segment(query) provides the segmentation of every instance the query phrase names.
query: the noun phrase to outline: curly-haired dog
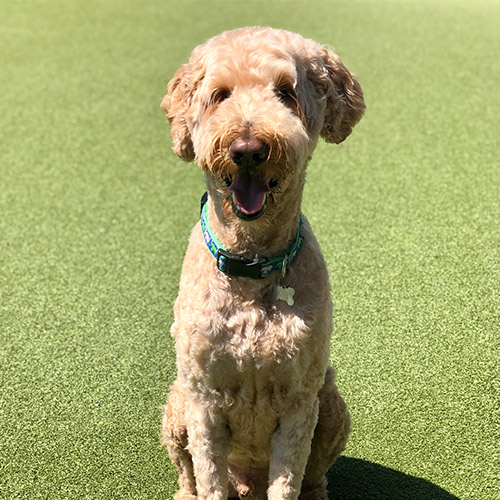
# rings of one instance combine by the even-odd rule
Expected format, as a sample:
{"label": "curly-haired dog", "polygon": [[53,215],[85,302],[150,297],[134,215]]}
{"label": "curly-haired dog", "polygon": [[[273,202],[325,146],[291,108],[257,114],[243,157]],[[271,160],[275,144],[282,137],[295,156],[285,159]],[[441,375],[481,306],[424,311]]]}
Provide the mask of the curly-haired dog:
{"label": "curly-haired dog", "polygon": [[162,103],[171,125],[174,150],[185,162],[195,159],[206,175],[208,198],[203,206],[201,220],[193,229],[183,266],[172,331],[176,341],[178,377],[172,387],[164,413],[162,439],[179,472],[180,489],[175,500],[219,500],[234,497],[276,500],[327,499],[325,473],[344,447],[349,433],[349,415],[335,384],[334,370],[328,364],[332,312],[327,270],[320,249],[306,218],[300,213],[306,167],[320,135],[328,142],[341,143],[365,112],[361,86],[333,52],[294,33],[266,28],[245,28],[220,34],[195,49],[188,63],[182,65],[168,85],[168,93]]}

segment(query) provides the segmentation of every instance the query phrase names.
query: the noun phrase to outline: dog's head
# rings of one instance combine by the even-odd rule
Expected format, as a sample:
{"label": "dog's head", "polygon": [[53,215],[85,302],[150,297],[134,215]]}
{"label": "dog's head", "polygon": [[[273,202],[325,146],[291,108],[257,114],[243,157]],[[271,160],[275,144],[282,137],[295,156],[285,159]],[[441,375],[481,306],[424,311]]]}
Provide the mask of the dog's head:
{"label": "dog's head", "polygon": [[216,189],[223,197],[224,211],[229,216],[231,212],[244,220],[256,219],[265,212],[270,213],[289,196],[297,196],[304,178],[304,170],[320,135],[328,142],[340,143],[350,134],[355,124],[360,120],[365,108],[360,85],[335,54],[317,43],[290,32],[265,28],[242,28],[216,36],[194,50],[188,63],[180,67],[168,86],[168,93],[161,103],[170,122],[175,153],[185,161],[197,160],[200,167],[207,172]]}

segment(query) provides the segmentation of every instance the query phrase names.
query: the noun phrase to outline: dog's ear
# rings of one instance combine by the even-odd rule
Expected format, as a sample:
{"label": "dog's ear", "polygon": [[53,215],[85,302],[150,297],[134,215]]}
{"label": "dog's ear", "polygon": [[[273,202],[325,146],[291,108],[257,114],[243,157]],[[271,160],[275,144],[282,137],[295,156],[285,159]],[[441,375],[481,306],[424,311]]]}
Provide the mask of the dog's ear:
{"label": "dog's ear", "polygon": [[177,71],[169,83],[167,95],[162,100],[161,106],[166,113],[171,126],[171,134],[173,142],[173,150],[180,158],[187,162],[192,161],[195,157],[193,145],[187,121],[187,117],[192,98],[196,90],[196,85],[192,78],[189,64],[183,64]]}
{"label": "dog's ear", "polygon": [[350,73],[336,54],[322,47],[321,52],[321,70],[315,69],[315,83],[319,85],[323,94],[327,99],[323,126],[320,135],[328,142],[340,143],[347,138],[364,113],[365,107],[362,89],[355,77]]}

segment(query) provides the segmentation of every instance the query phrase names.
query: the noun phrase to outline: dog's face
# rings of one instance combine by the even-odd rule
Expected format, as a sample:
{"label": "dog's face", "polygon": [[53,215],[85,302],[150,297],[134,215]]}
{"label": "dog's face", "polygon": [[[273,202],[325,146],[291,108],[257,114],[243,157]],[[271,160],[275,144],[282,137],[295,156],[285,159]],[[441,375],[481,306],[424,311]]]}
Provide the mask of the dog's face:
{"label": "dog's face", "polygon": [[342,143],[365,111],[361,87],[336,55],[316,43],[289,32],[267,28],[245,28],[223,33],[194,49],[188,64],[183,65],[169,83],[168,92],[162,103],[170,122],[175,152],[185,161],[196,159],[200,167],[207,172],[212,187],[221,195],[223,210],[227,217],[237,216],[245,221],[254,220],[265,214],[269,216],[291,197],[301,192],[305,168],[320,134],[328,142]]}

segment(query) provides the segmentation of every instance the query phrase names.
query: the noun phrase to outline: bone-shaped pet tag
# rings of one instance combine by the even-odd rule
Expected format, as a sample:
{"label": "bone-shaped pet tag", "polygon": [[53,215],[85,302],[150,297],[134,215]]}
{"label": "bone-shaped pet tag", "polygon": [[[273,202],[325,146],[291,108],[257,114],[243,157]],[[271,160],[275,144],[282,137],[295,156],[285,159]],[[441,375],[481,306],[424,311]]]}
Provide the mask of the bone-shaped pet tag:
{"label": "bone-shaped pet tag", "polygon": [[294,305],[294,296],[295,292],[294,288],[290,287],[283,287],[279,284],[277,287],[277,300],[282,300],[284,301],[290,306]]}

